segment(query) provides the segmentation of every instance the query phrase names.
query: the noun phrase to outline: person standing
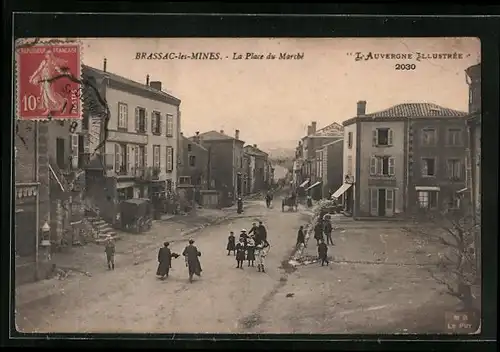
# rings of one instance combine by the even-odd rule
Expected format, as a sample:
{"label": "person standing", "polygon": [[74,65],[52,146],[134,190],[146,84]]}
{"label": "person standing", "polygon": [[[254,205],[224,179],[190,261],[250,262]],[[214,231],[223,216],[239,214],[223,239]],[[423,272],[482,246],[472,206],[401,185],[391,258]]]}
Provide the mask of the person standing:
{"label": "person standing", "polygon": [[324,239],[321,239],[319,244],[318,245],[318,257],[321,262],[321,266],[327,265],[329,264],[328,259],[328,246],[325,244]]}
{"label": "person standing", "polygon": [[169,242],[164,242],[164,246],[163,247],[159,249],[158,256],[158,260],[159,264],[157,270],[156,275],[160,277],[160,279],[164,280],[169,275],[169,271],[171,267],[172,258],[176,258],[180,255],[176,253],[172,253],[169,247]]}
{"label": "person standing", "polygon": [[189,239],[189,245],[185,247],[184,251],[183,251],[182,255],[185,256],[188,268],[189,277],[189,281],[192,282],[193,280],[193,275],[200,276],[202,271],[201,266],[199,259],[199,256],[201,256],[201,253],[194,244],[194,239]]}
{"label": "person standing", "polygon": [[324,222],[324,232],[326,237],[327,243],[333,245],[332,234],[332,227],[331,222],[329,219],[325,219]]}
{"label": "person standing", "polygon": [[251,224],[253,225],[252,226],[248,233],[248,235],[252,235],[257,236],[258,234],[258,227],[255,222]]}
{"label": "person standing", "polygon": [[298,231],[297,237],[296,248],[297,249],[299,249],[301,244],[303,244],[305,248],[305,238],[304,227],[305,226],[301,225]]}
{"label": "person standing", "polygon": [[239,243],[236,244],[236,254],[237,268],[243,269],[243,262],[245,259],[245,247],[244,239],[241,237],[240,236]]}
{"label": "person standing", "polygon": [[114,270],[115,268],[114,258],[115,256],[115,244],[111,236],[107,236],[106,242],[105,245],[105,253],[106,253],[108,269],[110,270]]}
{"label": "person standing", "polygon": [[264,242],[260,242],[256,247],[256,251],[257,263],[258,272],[262,272],[265,273],[265,258],[267,254],[269,248],[269,244]]}
{"label": "person standing", "polygon": [[267,238],[267,230],[265,226],[264,226],[262,221],[259,221],[258,231],[259,239],[260,241],[264,241],[264,242],[268,243]]}
{"label": "person standing", "polygon": [[230,235],[228,237],[228,241],[227,246],[228,256],[230,255],[231,251],[235,254],[234,255],[236,254],[235,249],[236,244],[235,241],[235,237],[233,231],[230,231]]}
{"label": "person standing", "polygon": [[248,238],[248,234],[246,233],[246,229],[242,229],[240,235],[240,241],[243,240],[243,242],[245,249],[246,249]]}
{"label": "person standing", "polygon": [[248,241],[246,251],[247,249],[247,255],[248,267],[252,266],[253,267],[254,267],[255,255],[255,242],[253,238],[251,236]]}
{"label": "person standing", "polygon": [[314,228],[314,237],[316,240],[318,245],[321,243],[319,242],[323,240],[323,228],[321,222],[321,220],[318,220]]}

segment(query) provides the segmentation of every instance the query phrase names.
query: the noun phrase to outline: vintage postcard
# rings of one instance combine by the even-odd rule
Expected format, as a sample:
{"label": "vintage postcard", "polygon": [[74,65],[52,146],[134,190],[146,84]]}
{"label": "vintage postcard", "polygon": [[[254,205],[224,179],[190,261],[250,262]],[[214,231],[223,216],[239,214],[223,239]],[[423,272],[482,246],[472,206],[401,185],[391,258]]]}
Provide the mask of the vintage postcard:
{"label": "vintage postcard", "polygon": [[17,331],[28,333],[251,333],[410,334],[419,333],[472,334],[480,332],[480,234],[481,44],[478,38],[93,38],[27,38],[15,42],[15,235],[15,315]]}

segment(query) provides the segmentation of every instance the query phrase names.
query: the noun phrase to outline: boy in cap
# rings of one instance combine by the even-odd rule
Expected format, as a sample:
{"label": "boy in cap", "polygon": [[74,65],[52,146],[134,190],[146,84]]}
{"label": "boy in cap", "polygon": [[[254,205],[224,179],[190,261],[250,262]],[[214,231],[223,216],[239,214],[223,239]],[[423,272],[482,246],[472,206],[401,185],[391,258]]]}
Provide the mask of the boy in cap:
{"label": "boy in cap", "polygon": [[105,248],[105,253],[106,253],[108,269],[110,270],[114,270],[115,268],[114,260],[115,250],[115,245],[112,237],[108,235],[106,239]]}

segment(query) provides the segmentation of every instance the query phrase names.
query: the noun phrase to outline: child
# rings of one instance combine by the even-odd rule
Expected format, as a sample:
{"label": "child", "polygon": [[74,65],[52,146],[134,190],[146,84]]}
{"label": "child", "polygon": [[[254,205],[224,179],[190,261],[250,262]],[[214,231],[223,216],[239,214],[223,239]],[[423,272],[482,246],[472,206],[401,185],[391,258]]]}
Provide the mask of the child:
{"label": "child", "polygon": [[243,269],[243,262],[245,259],[245,248],[244,239],[242,238],[241,237],[238,244],[236,244],[236,253],[237,267],[235,268],[239,268]]}
{"label": "child", "polygon": [[324,264],[328,265],[329,264],[327,256],[328,256],[328,247],[325,243],[324,239],[321,239],[319,244],[318,245],[318,256],[321,261],[321,266],[324,266]]}
{"label": "child", "polygon": [[236,247],[235,241],[235,237],[233,231],[230,231],[230,236],[229,234],[227,246],[228,256],[230,255],[231,251],[236,255],[235,247]]}
{"label": "child", "polygon": [[256,247],[257,263],[258,272],[262,272],[265,273],[265,258],[267,254],[267,249],[269,248],[269,244],[268,243],[260,242]]}
{"label": "child", "polygon": [[106,241],[105,248],[105,253],[106,253],[108,269],[110,270],[114,270],[115,268],[114,260],[115,250],[115,245],[111,236],[108,236]]}
{"label": "child", "polygon": [[248,239],[247,246],[247,253],[248,267],[252,266],[253,267],[254,267],[255,255],[255,242],[252,235],[252,237]]}

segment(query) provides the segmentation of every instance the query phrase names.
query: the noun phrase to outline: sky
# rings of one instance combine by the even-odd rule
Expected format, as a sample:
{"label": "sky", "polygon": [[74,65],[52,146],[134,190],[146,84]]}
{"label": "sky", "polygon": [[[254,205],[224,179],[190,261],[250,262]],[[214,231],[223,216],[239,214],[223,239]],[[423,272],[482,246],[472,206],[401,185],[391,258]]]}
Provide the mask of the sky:
{"label": "sky", "polygon": [[[278,147],[293,148],[304,134],[310,121],[316,121],[318,129],[334,122],[343,122],[356,114],[356,101],[367,100],[367,113],[379,111],[404,102],[427,102],[458,110],[468,111],[468,90],[464,69],[480,62],[480,41],[476,38],[155,38],[96,38],[83,40],[83,64],[102,69],[106,57],[108,71],[139,82],[145,82],[148,73],[151,80],[161,81],[164,90],[181,99],[182,131],[188,137],[197,131],[222,130],[233,136],[235,128],[240,130],[240,138],[250,144],[256,144],[264,149]],[[194,60],[186,59],[158,60],[136,59],[137,52],[185,53],[190,56],[192,52],[219,52],[221,60]],[[356,52],[379,54],[413,54],[412,59],[373,59],[356,61]],[[234,53],[242,54],[253,53],[266,56],[270,53],[277,55],[275,60],[233,60]],[[455,58],[424,58],[416,60],[418,53],[427,55],[437,53],[456,53]],[[300,60],[278,60],[279,53],[304,54]],[[408,70],[396,70],[396,64],[415,65]]]}

